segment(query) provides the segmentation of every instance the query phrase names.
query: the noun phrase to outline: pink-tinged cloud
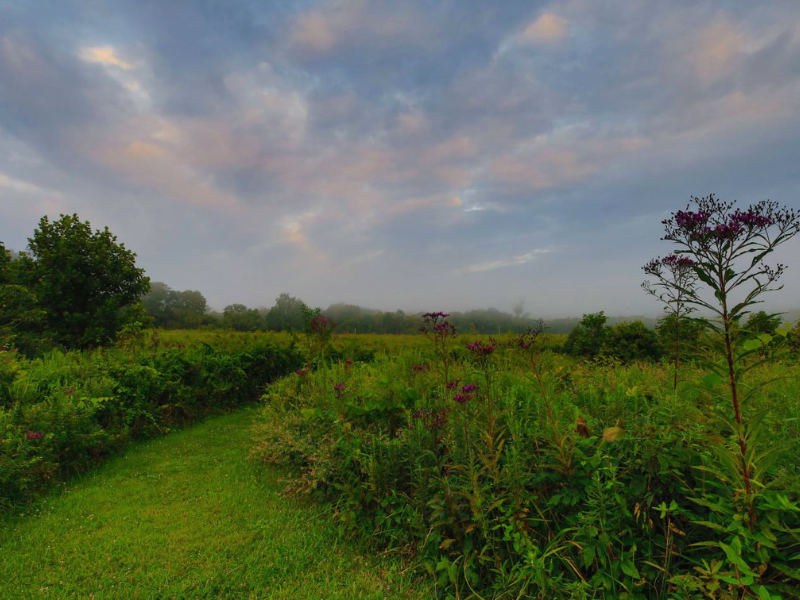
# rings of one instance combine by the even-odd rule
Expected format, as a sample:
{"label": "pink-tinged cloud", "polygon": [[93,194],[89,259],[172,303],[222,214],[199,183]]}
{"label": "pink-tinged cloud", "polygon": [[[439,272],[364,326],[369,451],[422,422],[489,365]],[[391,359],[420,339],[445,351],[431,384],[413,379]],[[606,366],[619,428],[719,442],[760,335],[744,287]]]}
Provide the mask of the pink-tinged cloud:
{"label": "pink-tinged cloud", "polygon": [[544,45],[549,45],[556,44],[565,39],[569,32],[569,22],[565,19],[557,15],[550,13],[545,13],[527,25],[520,33],[517,38],[519,42],[527,44]]}
{"label": "pink-tinged cloud", "polygon": [[329,21],[323,13],[317,11],[313,11],[298,16],[291,28],[289,36],[289,44],[293,47],[317,53],[323,53],[333,48],[339,38],[334,32]]}
{"label": "pink-tinged cloud", "polygon": [[81,49],[80,56],[84,61],[100,64],[106,66],[116,67],[125,70],[133,69],[133,65],[117,56],[115,48],[111,46],[102,46],[98,47],[85,47]]}

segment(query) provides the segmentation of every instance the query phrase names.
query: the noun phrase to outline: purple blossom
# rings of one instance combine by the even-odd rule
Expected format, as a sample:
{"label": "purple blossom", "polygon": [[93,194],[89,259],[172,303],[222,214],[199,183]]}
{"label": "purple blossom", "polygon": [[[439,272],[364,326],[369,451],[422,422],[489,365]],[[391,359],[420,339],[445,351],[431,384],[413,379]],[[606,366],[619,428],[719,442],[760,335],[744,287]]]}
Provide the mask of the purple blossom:
{"label": "purple blossom", "polygon": [[674,271],[695,266],[697,263],[689,257],[676,255],[673,254],[665,257],[659,261],[662,262],[660,263]]}
{"label": "purple blossom", "polygon": [[480,388],[476,385],[472,384],[469,384],[462,387],[461,387],[460,391],[464,393],[470,393],[475,391],[479,389]]}
{"label": "purple blossom", "polygon": [[459,384],[459,380],[453,380],[453,381],[446,383],[445,387],[448,389],[453,390],[457,388]]}
{"label": "purple blossom", "polygon": [[42,433],[37,431],[29,431],[27,434],[27,438],[31,440],[37,439],[41,439],[44,437]]}
{"label": "purple blossom", "polygon": [[337,392],[342,392],[346,389],[346,385],[343,383],[339,383],[335,385],[334,386],[334,390]]}
{"label": "purple blossom", "polygon": [[466,348],[472,352],[479,357],[486,357],[494,353],[496,348],[496,344],[485,344],[481,341],[477,341],[466,345]]}
{"label": "purple blossom", "polygon": [[470,400],[471,400],[472,396],[469,394],[456,394],[453,398],[453,399],[456,403],[463,404]]}
{"label": "purple blossom", "polygon": [[711,229],[709,233],[716,239],[724,241],[733,241],[744,231],[744,227],[737,222],[731,220],[731,222],[720,224]]}
{"label": "purple blossom", "polygon": [[448,318],[451,314],[447,312],[439,312],[430,312],[423,315],[423,320],[436,320],[440,318]]}
{"label": "purple blossom", "polygon": [[774,224],[774,220],[769,217],[751,209],[744,212],[738,209],[731,215],[731,221],[742,225],[749,228],[764,228]]}

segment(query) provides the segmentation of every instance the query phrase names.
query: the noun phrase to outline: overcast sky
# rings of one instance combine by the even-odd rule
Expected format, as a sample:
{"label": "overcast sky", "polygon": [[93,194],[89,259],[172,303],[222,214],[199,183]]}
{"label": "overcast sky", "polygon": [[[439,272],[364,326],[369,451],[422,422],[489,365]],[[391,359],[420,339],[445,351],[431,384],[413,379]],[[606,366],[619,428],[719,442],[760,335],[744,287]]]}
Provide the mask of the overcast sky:
{"label": "overcast sky", "polygon": [[[22,250],[41,216],[75,212],[98,228],[106,225],[134,252],[150,277],[178,289],[199,289],[217,310],[232,302],[269,306],[284,291],[317,306],[343,301],[382,309],[453,310],[492,306],[508,311],[519,300],[536,316],[568,316],[605,309],[607,314],[657,314],[660,308],[639,289],[644,262],[671,249],[660,237],[663,219],[693,196],[711,193],[745,204],[767,198],[800,209],[800,1],[726,1],[578,0],[556,1],[222,1],[0,0],[0,241]],[[800,243],[795,239],[774,257],[790,265],[779,305],[800,307]]]}

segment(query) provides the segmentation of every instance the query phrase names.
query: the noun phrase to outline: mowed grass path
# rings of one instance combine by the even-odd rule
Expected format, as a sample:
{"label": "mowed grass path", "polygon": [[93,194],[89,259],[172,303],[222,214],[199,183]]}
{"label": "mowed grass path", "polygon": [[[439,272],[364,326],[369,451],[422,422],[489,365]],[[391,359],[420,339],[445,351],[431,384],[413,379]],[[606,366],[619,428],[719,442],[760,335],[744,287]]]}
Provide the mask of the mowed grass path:
{"label": "mowed grass path", "polygon": [[0,599],[50,598],[137,599],[173,598],[344,599],[411,599],[432,597],[423,582],[411,580],[397,561],[365,555],[337,538],[335,526],[314,506],[281,497],[278,477],[247,460],[255,411],[247,409],[135,447],[85,477],[19,514],[0,522]]}

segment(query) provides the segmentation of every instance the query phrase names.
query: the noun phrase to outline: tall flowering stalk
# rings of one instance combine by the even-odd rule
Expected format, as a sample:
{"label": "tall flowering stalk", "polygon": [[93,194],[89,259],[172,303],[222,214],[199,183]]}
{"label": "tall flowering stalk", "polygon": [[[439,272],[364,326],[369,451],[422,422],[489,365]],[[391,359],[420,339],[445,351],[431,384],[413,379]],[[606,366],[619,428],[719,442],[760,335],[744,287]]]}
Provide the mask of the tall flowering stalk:
{"label": "tall flowering stalk", "polygon": [[434,352],[439,360],[442,370],[443,380],[444,384],[450,381],[449,377],[450,367],[452,360],[452,356],[451,352],[453,343],[457,334],[456,327],[447,320],[449,313],[445,312],[430,312],[423,315],[423,325],[419,330],[432,341],[434,348]]}
{"label": "tall flowering stalk", "polygon": [[686,317],[697,309],[687,302],[690,293],[695,292],[698,277],[695,268],[697,264],[693,259],[687,256],[673,254],[662,258],[653,259],[642,268],[646,274],[654,278],[654,281],[646,280],[642,285],[643,289],[655,297],[665,305],[664,309],[673,322],[673,364],[674,368],[673,383],[673,391],[677,390],[680,361],[681,339],[681,326]]}
{"label": "tall flowering stalk", "polygon": [[753,474],[756,458],[752,449],[748,452],[748,431],[743,415],[743,404],[751,394],[741,395],[741,377],[761,361],[754,363],[748,358],[758,350],[739,345],[738,322],[756,304],[761,302],[760,295],[780,288],[777,283],[786,268],[781,263],[772,268],[763,261],[765,257],[800,231],[800,216],[793,210],[782,208],[774,201],[762,201],[750,206],[744,211],[734,207],[735,203],[722,202],[711,195],[704,198],[692,198],[692,204],[663,221],[666,233],[662,239],[676,244],[675,256],[691,260],[694,273],[705,288],[690,285],[690,279],[672,280],[673,293],[682,295],[687,305],[710,312],[714,318],[700,320],[706,328],[717,334],[717,348],[724,358],[722,364],[711,362],[705,364],[728,386],[735,421],[731,423],[739,450],[740,474],[749,509],[749,525],[751,530],[755,523]]}

